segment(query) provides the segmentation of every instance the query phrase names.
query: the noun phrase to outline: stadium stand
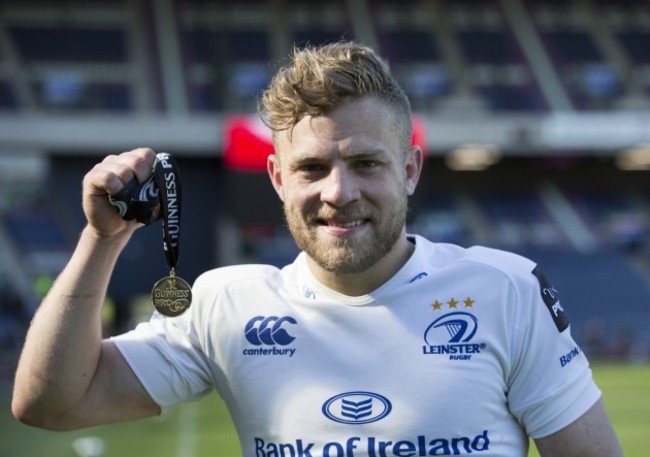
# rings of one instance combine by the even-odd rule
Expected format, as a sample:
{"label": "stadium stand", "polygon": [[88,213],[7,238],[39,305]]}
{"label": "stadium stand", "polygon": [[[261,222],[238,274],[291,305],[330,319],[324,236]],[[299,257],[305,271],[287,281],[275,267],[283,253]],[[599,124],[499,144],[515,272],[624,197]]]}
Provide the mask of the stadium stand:
{"label": "stadium stand", "polygon": [[[249,261],[284,264],[296,251],[284,228],[279,205],[264,175],[232,171],[221,165],[224,118],[238,114],[254,115],[257,97],[291,46],[355,38],[383,52],[411,98],[415,114],[423,121],[428,156],[420,193],[412,201],[410,228],[438,240],[463,244],[487,244],[523,253],[539,260],[564,294],[578,339],[602,357],[637,355],[650,358],[650,274],[648,148],[650,137],[650,6],[644,0],[321,0],[305,2],[297,0],[65,0],[7,0],[0,3],[0,156],[13,159],[0,164],[0,285],[13,289],[28,317],[38,301],[37,280],[61,268],[83,221],[77,201],[82,171],[104,155],[144,144],[178,154],[192,189],[185,195],[217,196],[206,204],[192,201],[186,231],[190,275],[222,263]],[[160,246],[143,233],[135,241],[110,292],[118,302],[128,302],[147,289],[159,266],[150,256]],[[482,171],[458,171],[447,166],[446,154],[465,143],[495,146],[501,158]],[[647,155],[638,158],[636,171],[622,171],[615,164],[622,151],[635,147]],[[0,336],[11,335],[4,320]],[[619,340],[620,335],[633,335],[633,342]],[[39,173],[18,172],[32,165]]]}

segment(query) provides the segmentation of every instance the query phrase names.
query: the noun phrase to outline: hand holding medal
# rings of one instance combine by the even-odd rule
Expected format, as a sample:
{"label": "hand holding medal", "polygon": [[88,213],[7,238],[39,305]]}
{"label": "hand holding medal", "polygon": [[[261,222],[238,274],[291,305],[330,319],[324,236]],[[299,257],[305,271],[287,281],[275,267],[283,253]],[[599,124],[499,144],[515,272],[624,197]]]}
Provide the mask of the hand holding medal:
{"label": "hand holding medal", "polygon": [[163,315],[172,317],[180,315],[189,308],[192,298],[191,286],[184,280],[175,275],[179,257],[181,209],[182,200],[181,195],[180,175],[176,162],[169,153],[157,153],[153,168],[153,175],[141,185],[134,179],[115,195],[109,195],[110,202],[118,211],[121,217],[126,220],[134,220],[149,225],[162,218],[163,232],[163,246],[170,275],[157,281],[152,288],[151,297],[155,309]]}

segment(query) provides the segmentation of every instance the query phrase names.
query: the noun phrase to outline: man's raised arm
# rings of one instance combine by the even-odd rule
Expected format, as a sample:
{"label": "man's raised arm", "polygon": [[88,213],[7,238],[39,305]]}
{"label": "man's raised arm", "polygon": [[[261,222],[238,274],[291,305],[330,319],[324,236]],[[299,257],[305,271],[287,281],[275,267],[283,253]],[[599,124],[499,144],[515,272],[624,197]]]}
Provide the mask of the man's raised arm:
{"label": "man's raised arm", "polygon": [[123,221],[110,203],[107,196],[115,193],[135,177],[141,182],[150,176],[155,154],[149,149],[138,149],[118,156],[109,156],[87,173],[83,182],[83,208],[88,221],[70,260],[39,307],[30,326],[17,369],[12,404],[13,415],[27,424],[50,429],[65,430],[118,421],[140,418],[158,414],[160,410],[143,388],[119,352],[110,341],[102,341],[101,311],[111,275],[120,254],[138,225],[135,221]]}

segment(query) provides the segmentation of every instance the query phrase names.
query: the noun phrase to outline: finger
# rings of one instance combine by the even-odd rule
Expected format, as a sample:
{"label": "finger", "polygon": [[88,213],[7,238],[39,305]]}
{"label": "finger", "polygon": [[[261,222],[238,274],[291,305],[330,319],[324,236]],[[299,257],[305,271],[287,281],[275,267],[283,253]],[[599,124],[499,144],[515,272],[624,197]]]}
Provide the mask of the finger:
{"label": "finger", "polygon": [[117,155],[108,156],[104,161],[107,165],[114,167],[113,170],[120,178],[125,185],[135,177],[138,182],[143,182],[149,178],[152,174],[153,166],[156,156],[153,150],[149,148],[139,148]]}
{"label": "finger", "polygon": [[97,196],[111,194],[115,194],[121,190],[124,186],[134,178],[134,172],[128,165],[115,161],[114,156],[109,156],[102,162],[96,165],[86,176],[84,180],[84,187],[89,194]]}
{"label": "finger", "polygon": [[142,148],[117,155],[110,155],[105,157],[103,161],[95,165],[92,170],[88,173],[84,179],[84,187],[87,193],[91,195],[98,196],[110,194],[114,195],[135,178],[144,181],[151,175],[153,163],[155,156],[152,150],[146,148]]}
{"label": "finger", "polygon": [[155,152],[149,148],[138,148],[128,153],[129,157],[132,161],[130,165],[138,182],[141,183],[148,179],[153,174],[153,167],[156,156]]}

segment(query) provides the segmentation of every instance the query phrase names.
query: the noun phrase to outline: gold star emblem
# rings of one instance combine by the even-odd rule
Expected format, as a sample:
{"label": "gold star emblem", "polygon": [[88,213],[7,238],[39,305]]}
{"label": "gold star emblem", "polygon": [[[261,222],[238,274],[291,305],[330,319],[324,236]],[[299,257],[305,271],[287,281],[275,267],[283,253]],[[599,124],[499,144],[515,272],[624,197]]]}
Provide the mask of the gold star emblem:
{"label": "gold star emblem", "polygon": [[457,301],[453,298],[451,298],[451,300],[447,302],[449,306],[450,310],[452,308],[457,308],[458,301]]}
{"label": "gold star emblem", "polygon": [[435,310],[440,310],[442,306],[442,303],[437,300],[434,300],[436,301],[432,304],[432,308]]}
{"label": "gold star emblem", "polygon": [[476,300],[472,300],[469,296],[462,302],[465,304],[465,308],[472,308],[475,301]]}

